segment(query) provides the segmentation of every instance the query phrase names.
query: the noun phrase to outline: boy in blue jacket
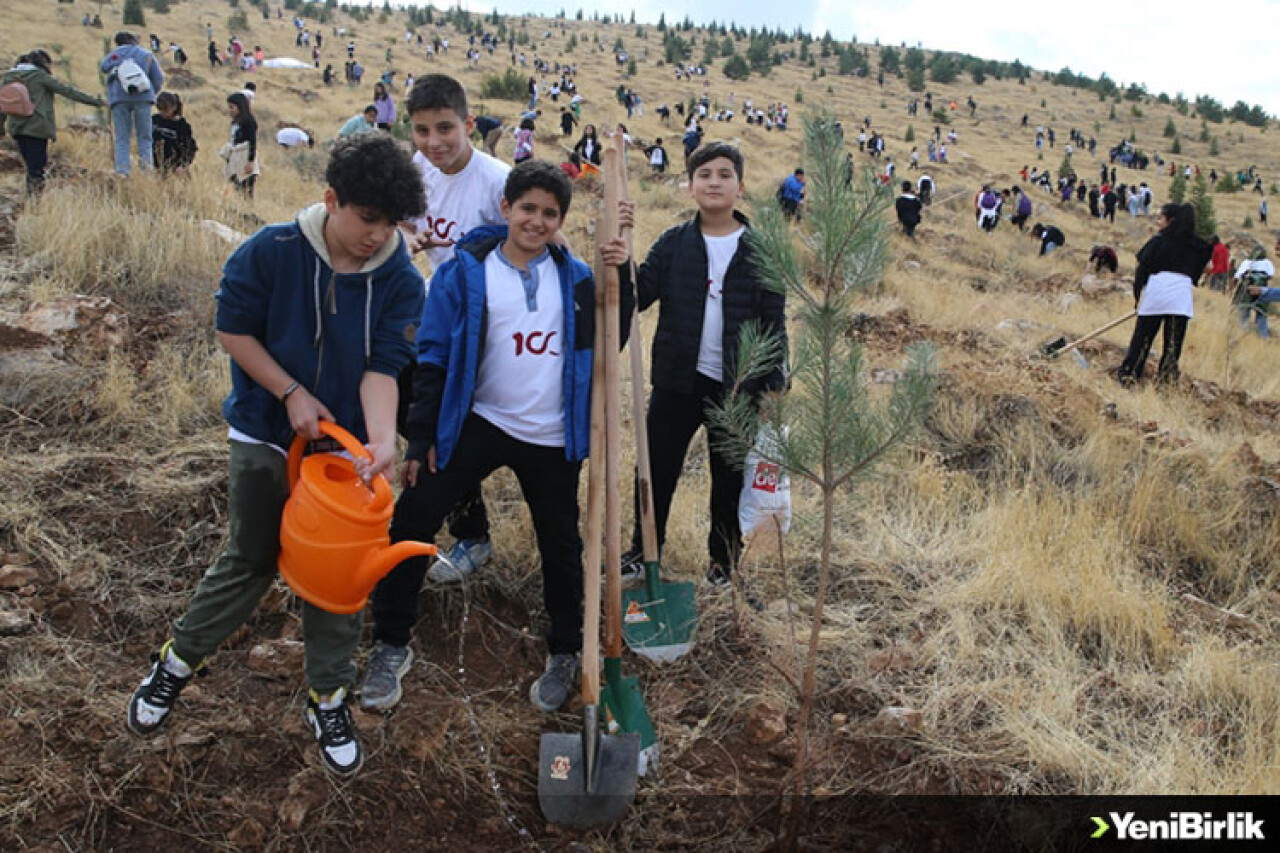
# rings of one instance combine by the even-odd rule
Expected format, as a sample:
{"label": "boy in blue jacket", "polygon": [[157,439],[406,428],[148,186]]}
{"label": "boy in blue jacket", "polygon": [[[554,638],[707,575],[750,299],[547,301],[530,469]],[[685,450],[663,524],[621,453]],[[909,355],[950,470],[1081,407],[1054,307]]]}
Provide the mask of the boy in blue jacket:
{"label": "boy in blue jacket", "polygon": [[[578,529],[578,485],[581,462],[588,455],[595,295],[591,269],[552,241],[568,212],[573,187],[562,171],[551,162],[529,160],[514,167],[507,178],[500,207],[508,226],[480,226],[467,232],[454,255],[433,274],[418,334],[417,367],[405,432],[409,442],[402,477],[405,488],[397,504],[390,531],[392,541],[432,540],[457,498],[501,466],[513,470],[531,512],[541,560],[544,606],[550,619],[546,672],[532,684],[531,699],[540,710],[556,711],[576,683],[582,639],[582,544]],[[394,671],[394,684],[378,687],[394,706],[411,657],[407,652],[427,561],[417,557],[401,564],[379,583],[372,598],[374,659],[388,652],[405,663]],[[617,266],[628,257],[624,241],[615,237],[600,248],[603,262]],[[623,294],[621,328],[628,328],[632,299]]]}
{"label": "boy in blue jacket", "polygon": [[[203,577],[189,605],[129,703],[127,725],[135,733],[146,736],[163,726],[179,694],[216,648],[246,621],[276,577],[281,516],[288,493],[285,451],[296,433],[312,441],[320,438],[317,421],[330,420],[350,431],[369,448],[373,460],[356,460],[357,473],[367,482],[394,462],[396,451],[397,374],[413,357],[413,340],[424,301],[422,276],[413,268],[396,223],[423,213],[421,178],[406,152],[388,135],[365,135],[338,143],[330,156],[323,202],[302,211],[294,222],[267,226],[239,247],[226,264],[217,297],[217,337],[232,359],[232,390],[222,408],[230,428],[229,537],[223,553]],[[310,690],[305,715],[328,769],[343,777],[356,773],[364,759],[345,699],[357,673],[351,658],[360,638],[362,614],[334,615],[302,602],[305,668]]]}

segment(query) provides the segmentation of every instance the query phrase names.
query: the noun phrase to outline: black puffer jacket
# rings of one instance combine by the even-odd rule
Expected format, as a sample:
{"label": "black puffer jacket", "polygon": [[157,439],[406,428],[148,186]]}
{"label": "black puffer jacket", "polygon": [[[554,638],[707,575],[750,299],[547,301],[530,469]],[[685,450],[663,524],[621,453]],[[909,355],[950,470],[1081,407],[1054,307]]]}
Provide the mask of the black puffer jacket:
{"label": "black puffer jacket", "polygon": [[[689,393],[693,391],[706,302],[708,261],[698,215],[687,222],[667,229],[653,245],[637,272],[636,291],[638,309],[644,311],[655,301],[659,302],[659,317],[652,350],[651,380],[654,387],[679,393]],[[742,391],[751,394],[782,389],[785,384],[784,364],[787,344],[784,295],[768,289],[757,272],[752,250],[744,236],[726,271],[722,289],[724,323],[722,345],[725,386],[733,384],[738,364],[738,336],[744,324],[753,321],[781,338],[783,358],[769,373],[744,384]],[[749,228],[747,217],[735,211],[734,218]],[[624,288],[630,284],[624,274]]]}

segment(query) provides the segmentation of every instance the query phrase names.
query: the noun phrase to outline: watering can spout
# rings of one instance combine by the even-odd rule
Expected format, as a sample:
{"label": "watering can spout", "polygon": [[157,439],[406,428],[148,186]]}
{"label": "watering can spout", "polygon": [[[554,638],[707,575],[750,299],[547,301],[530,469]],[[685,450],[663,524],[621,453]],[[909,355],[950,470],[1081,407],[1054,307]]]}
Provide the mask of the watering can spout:
{"label": "watering can spout", "polygon": [[359,582],[362,587],[371,588],[403,561],[415,557],[436,555],[437,550],[434,545],[413,541],[404,541],[383,548],[371,550],[361,562],[358,571]]}

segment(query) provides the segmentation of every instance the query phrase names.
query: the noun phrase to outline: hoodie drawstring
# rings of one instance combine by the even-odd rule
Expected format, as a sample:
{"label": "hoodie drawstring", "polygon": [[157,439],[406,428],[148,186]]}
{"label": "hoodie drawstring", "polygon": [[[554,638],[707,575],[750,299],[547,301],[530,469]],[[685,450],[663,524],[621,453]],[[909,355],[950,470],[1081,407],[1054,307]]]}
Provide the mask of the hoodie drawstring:
{"label": "hoodie drawstring", "polygon": [[364,366],[367,371],[371,363],[371,318],[372,296],[372,273],[368,273],[366,279],[366,294],[364,318],[365,322],[364,327],[364,356],[365,354]]}
{"label": "hoodie drawstring", "polygon": [[323,325],[322,324],[320,289],[320,263],[317,262],[315,268],[313,287],[315,319],[315,332],[313,340],[313,347],[318,347],[321,341]]}

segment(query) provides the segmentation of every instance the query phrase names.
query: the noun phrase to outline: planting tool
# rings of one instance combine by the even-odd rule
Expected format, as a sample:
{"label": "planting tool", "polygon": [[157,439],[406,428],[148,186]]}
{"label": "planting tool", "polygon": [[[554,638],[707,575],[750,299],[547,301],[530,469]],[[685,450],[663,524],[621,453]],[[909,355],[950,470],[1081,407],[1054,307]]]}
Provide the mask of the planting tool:
{"label": "planting tool", "polygon": [[[661,576],[652,489],[644,395],[643,339],[637,312],[632,319],[629,347],[632,388],[632,410],[636,439],[636,471],[639,521],[642,537],[644,583],[640,587],[622,592],[623,636],[631,650],[654,661],[673,661],[691,651],[697,623],[697,613],[694,586],[691,582],[664,582]],[[623,179],[620,183],[621,198],[627,199],[627,186],[624,170],[620,170]],[[630,241],[629,229],[622,233]]]}
{"label": "planting tool", "polygon": [[[600,662],[599,629],[601,598],[599,566],[601,549],[602,501],[606,472],[605,383],[603,301],[597,292],[588,478],[587,538],[584,559],[584,601],[582,675],[583,726],[581,734],[545,733],[540,740],[538,795],[541,811],[549,822],[570,827],[590,827],[611,824],[623,816],[635,797],[641,738],[635,733],[615,734],[600,729]],[[614,273],[614,291],[616,296],[618,282]]]}
{"label": "planting tool", "polygon": [[[619,377],[619,304],[620,300],[618,271],[615,267],[599,264],[597,274],[604,296],[598,303],[602,312],[604,381],[602,392],[605,415],[605,564],[606,568],[604,683],[601,701],[607,732],[634,733],[640,737],[636,771],[642,775],[657,765],[659,749],[656,733],[643,699],[637,678],[622,675],[621,502],[620,476],[621,444]],[[598,232],[603,240],[619,234],[617,214],[618,199],[625,196],[625,174],[621,167],[620,134],[614,134],[615,147],[604,151],[603,173],[605,177],[604,210]]]}
{"label": "planting tool", "polygon": [[1111,321],[1080,338],[1069,343],[1065,337],[1060,337],[1040,347],[1039,354],[1045,358],[1052,359],[1063,353],[1074,350],[1082,344],[1097,337],[1115,327],[1135,317],[1137,313],[1136,309],[1120,317]]}

